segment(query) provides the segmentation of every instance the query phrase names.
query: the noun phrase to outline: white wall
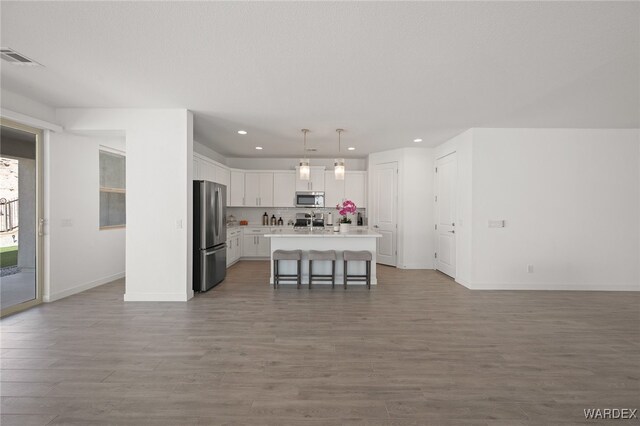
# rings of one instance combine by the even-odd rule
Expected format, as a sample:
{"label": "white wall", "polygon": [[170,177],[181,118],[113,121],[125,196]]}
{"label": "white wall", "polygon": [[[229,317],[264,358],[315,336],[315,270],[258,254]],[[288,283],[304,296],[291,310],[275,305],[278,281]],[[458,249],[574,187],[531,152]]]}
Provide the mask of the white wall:
{"label": "white wall", "polygon": [[[639,250],[640,208],[638,169],[639,132],[630,130],[522,129],[475,129],[473,136],[473,287],[478,288],[512,288],[640,290]],[[488,219],[505,219],[508,225],[503,229],[487,228]],[[527,273],[527,264],[533,265],[533,273]]]}
{"label": "white wall", "polygon": [[192,113],[183,109],[58,109],[57,114],[58,121],[71,131],[89,131],[122,130],[126,133],[127,164],[126,290],[125,301],[185,301],[193,297],[192,282],[192,249],[191,245],[192,209],[192,158],[193,154]]}
{"label": "white wall", "polygon": [[[369,204],[373,205],[371,201],[374,196],[372,170],[376,164],[398,162],[398,203],[397,264],[398,268],[415,269],[433,269],[434,237],[433,226],[434,222],[433,211],[433,171],[434,167],[433,150],[429,148],[405,148],[369,154],[367,168],[369,172],[368,182]],[[373,213],[370,208],[368,214],[371,221]]]}
{"label": "white wall", "polygon": [[99,230],[99,148],[103,146],[125,152],[125,138],[74,135],[69,133],[52,133],[50,143],[48,169],[49,190],[48,203],[48,224],[47,231],[49,242],[50,269],[48,282],[44,290],[43,301],[53,301],[125,276],[125,229]]}
{"label": "white wall", "polygon": [[[557,289],[580,290],[640,290],[640,132],[635,130],[541,129],[474,129],[464,136],[466,145],[471,135],[472,166],[464,172],[471,174],[472,184],[470,266],[469,276],[457,281],[476,289]],[[506,228],[488,228],[488,220],[506,220]],[[533,273],[527,272],[527,265],[533,265]],[[446,147],[439,147],[436,151],[441,152]]]}

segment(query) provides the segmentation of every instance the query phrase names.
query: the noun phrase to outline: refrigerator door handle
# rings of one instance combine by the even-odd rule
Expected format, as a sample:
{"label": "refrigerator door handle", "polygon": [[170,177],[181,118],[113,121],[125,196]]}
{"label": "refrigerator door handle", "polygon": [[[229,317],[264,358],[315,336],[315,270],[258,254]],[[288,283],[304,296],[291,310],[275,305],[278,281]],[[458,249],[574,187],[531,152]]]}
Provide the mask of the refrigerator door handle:
{"label": "refrigerator door handle", "polygon": [[220,252],[226,249],[226,244],[220,247],[209,251],[205,251],[205,256],[209,256]]}
{"label": "refrigerator door handle", "polygon": [[[217,188],[214,192],[214,208],[217,214],[219,211],[219,191]],[[214,225],[214,231],[216,238],[216,240],[219,235],[219,218],[215,218],[217,219]]]}
{"label": "refrigerator door handle", "polygon": [[222,230],[223,224],[223,220],[225,220],[226,219],[222,217],[223,215],[223,201],[221,198],[221,189],[218,189],[218,208],[217,212],[218,218],[218,227],[219,231]]}

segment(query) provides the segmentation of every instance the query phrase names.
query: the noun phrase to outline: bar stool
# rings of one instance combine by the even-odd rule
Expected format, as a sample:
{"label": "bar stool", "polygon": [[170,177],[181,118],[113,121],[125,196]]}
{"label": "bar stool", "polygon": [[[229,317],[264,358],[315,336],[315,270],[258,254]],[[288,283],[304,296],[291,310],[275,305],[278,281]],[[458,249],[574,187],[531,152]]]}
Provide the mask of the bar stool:
{"label": "bar stool", "polygon": [[[286,280],[288,281],[295,280],[297,284],[297,288],[300,288],[301,284],[301,268],[302,250],[293,250],[289,251],[285,250],[276,250],[273,252],[274,272],[274,288],[278,287],[280,283],[280,280]],[[279,261],[297,261],[297,274],[280,274],[279,269]]]}
{"label": "bar stool", "polygon": [[[366,282],[367,288],[371,289],[370,288],[371,284],[371,266],[372,256],[371,252],[367,251],[350,251],[346,250],[343,252],[344,264],[344,288],[347,289],[347,280],[361,282]],[[366,261],[366,275],[348,275],[348,261]]]}
{"label": "bar stool", "polygon": [[[309,259],[309,288],[311,288],[313,280],[320,281],[330,281],[333,288],[335,285],[336,258],[336,252],[333,250],[320,251],[314,250],[310,250],[308,255]],[[332,261],[332,272],[330,275],[326,274],[313,274],[313,261]]]}

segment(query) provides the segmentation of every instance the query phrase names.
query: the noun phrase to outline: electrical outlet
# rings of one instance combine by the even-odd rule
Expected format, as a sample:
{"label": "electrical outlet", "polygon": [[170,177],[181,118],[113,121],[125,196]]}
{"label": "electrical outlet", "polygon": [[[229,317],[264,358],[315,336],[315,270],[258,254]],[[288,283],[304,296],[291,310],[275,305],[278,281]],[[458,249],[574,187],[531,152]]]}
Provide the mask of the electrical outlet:
{"label": "electrical outlet", "polygon": [[176,223],[176,228],[178,229],[182,229],[183,227],[183,221],[181,220],[177,220]]}
{"label": "electrical outlet", "polygon": [[529,264],[528,266],[527,264],[527,272],[529,273],[533,273],[534,271],[533,265]]}

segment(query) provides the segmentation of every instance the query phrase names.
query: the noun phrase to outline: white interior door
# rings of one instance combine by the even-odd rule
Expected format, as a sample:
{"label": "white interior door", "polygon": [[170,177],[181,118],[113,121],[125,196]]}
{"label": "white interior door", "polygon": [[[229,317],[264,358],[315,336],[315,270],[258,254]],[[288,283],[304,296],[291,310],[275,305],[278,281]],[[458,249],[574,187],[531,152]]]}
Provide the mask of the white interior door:
{"label": "white interior door", "polygon": [[456,154],[453,153],[436,160],[436,254],[435,265],[438,270],[450,276],[455,278],[456,266],[456,240],[455,229],[457,177],[457,163]]}
{"label": "white interior door", "polygon": [[397,162],[375,164],[373,176],[373,207],[372,212],[373,226],[374,230],[382,235],[382,238],[377,238],[377,263],[396,266],[397,262],[397,190],[398,168]]}

